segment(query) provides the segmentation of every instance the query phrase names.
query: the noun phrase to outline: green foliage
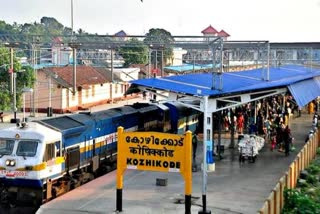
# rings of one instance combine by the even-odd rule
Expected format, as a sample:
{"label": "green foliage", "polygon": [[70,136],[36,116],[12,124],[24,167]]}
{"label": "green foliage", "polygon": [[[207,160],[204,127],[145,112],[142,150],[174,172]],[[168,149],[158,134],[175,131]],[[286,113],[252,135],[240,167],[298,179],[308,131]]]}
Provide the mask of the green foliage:
{"label": "green foliage", "polygon": [[127,67],[132,64],[146,64],[148,60],[148,49],[146,45],[143,44],[145,43],[138,41],[139,40],[133,38],[128,42],[130,43],[127,47],[123,47],[120,49],[120,53],[123,58],[124,58],[125,62],[124,67]]}
{"label": "green foliage", "polygon": [[313,163],[314,164],[310,164],[308,168],[306,169],[310,174],[315,175],[319,173],[320,171],[320,165],[317,165]]}
{"label": "green foliage", "polygon": [[318,179],[316,175],[309,174],[307,177],[307,179],[306,179],[308,183],[313,184],[311,185],[316,185],[318,181]]}
{"label": "green foliage", "polygon": [[282,211],[283,214],[311,214],[320,213],[320,205],[313,200],[307,195],[295,189],[286,189],[284,192],[285,205]]}
{"label": "green foliage", "polygon": [[[10,67],[10,51],[6,48],[2,47],[0,50],[0,106],[0,111],[4,111],[12,109],[12,96],[10,92],[10,75],[8,71]],[[14,70],[17,74],[16,82],[17,102],[17,107],[21,107],[21,103],[22,87],[32,87],[35,82],[35,78],[33,73],[33,69],[29,66],[21,67],[21,65],[18,61],[15,55],[13,59],[14,65],[13,63]]]}
{"label": "green foliage", "polygon": [[[145,38],[144,41],[147,45],[153,44],[153,47],[150,47],[157,50],[163,50],[164,52],[164,60],[165,62],[172,58],[173,54],[173,49],[171,45],[174,40],[174,39],[170,32],[167,31],[163,29],[155,28],[151,28],[153,29],[150,29]],[[159,62],[161,62],[161,56],[162,55],[158,54],[159,59],[156,60]],[[156,61],[155,59],[155,55],[152,56],[152,62]]]}
{"label": "green foliage", "polygon": [[320,146],[318,149],[317,147],[316,154],[319,155],[320,155]]}

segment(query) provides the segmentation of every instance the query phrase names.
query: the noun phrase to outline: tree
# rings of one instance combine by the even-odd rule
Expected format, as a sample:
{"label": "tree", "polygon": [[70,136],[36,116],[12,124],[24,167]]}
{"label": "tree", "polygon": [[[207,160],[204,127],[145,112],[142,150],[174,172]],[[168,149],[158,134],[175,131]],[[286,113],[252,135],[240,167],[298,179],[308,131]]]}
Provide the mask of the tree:
{"label": "tree", "polygon": [[[146,35],[144,42],[152,49],[156,50],[156,51],[161,53],[162,50],[163,52],[164,62],[167,62],[169,58],[170,59],[171,59],[173,55],[173,51],[172,44],[174,41],[174,39],[170,32],[167,31],[163,29],[155,28],[153,28],[149,30],[149,31]],[[152,62],[158,61],[156,62],[162,62],[160,63],[162,64],[167,64],[160,61],[162,60],[160,54],[157,55],[157,60],[154,53],[151,57]]]}
{"label": "tree", "polygon": [[[12,103],[11,99],[12,95],[10,93],[10,75],[8,71],[9,71],[10,65],[10,53],[8,49],[0,47],[0,103],[0,109],[1,111],[6,110],[10,110],[12,107]],[[33,86],[35,82],[35,78],[33,73],[33,69],[29,66],[22,67],[17,58],[14,56],[13,64],[14,70],[14,72],[20,71],[22,72],[18,72],[16,80],[17,103],[17,107],[21,106],[21,102],[22,88],[25,87],[33,87]]]}
{"label": "tree", "polygon": [[121,55],[124,59],[125,60],[124,67],[127,67],[132,64],[146,64],[148,61],[148,47],[142,42],[134,38],[133,37],[130,41],[129,39],[128,45],[125,47],[120,48],[120,51],[119,51]]}

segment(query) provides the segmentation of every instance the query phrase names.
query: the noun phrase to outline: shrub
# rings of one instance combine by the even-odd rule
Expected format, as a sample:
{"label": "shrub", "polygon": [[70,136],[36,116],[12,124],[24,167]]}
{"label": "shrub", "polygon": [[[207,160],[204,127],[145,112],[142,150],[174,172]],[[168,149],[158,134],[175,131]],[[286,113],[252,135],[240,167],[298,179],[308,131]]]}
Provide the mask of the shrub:
{"label": "shrub", "polygon": [[283,214],[289,214],[293,213],[298,214],[311,214],[320,213],[320,208],[319,204],[312,200],[309,196],[294,189],[286,189],[284,193],[285,205],[282,211]]}

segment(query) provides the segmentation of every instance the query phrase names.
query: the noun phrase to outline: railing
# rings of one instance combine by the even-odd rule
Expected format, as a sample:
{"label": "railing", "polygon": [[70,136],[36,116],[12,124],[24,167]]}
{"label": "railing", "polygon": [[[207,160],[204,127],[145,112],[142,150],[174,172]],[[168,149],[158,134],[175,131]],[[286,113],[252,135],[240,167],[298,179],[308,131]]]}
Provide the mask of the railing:
{"label": "railing", "polygon": [[297,155],[294,161],[290,165],[288,171],[280,179],[261,208],[258,212],[260,214],[280,214],[282,209],[284,206],[284,189],[286,188],[291,189],[295,188],[297,184],[297,180],[301,171],[308,167],[311,161],[315,158],[317,149],[320,146],[319,143],[320,132],[317,130],[304,146],[300,152]]}

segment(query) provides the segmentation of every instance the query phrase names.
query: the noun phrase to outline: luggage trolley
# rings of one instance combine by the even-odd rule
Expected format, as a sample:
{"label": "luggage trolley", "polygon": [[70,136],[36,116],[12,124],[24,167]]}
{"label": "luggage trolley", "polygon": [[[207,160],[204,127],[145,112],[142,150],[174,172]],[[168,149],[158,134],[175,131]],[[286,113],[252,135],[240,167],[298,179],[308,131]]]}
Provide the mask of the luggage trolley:
{"label": "luggage trolley", "polygon": [[263,147],[264,143],[264,139],[255,135],[244,135],[242,139],[240,140],[238,145],[239,147],[239,162],[243,162],[247,159],[250,163],[254,163],[256,160],[258,153],[259,150]]}

